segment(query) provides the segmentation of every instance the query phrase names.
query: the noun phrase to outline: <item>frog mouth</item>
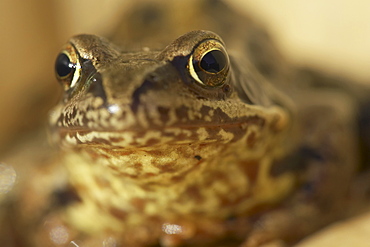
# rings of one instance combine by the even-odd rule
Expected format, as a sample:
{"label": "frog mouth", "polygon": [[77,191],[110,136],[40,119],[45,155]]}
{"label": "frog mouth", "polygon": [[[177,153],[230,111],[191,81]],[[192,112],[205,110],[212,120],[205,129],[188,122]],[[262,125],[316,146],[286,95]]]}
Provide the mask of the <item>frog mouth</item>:
{"label": "frog mouth", "polygon": [[135,126],[125,129],[110,128],[102,129],[95,128],[90,129],[83,127],[59,127],[54,133],[57,137],[57,142],[63,145],[72,146],[85,146],[105,148],[108,149],[138,147],[148,147],[158,145],[190,145],[195,143],[204,144],[217,142],[222,143],[237,142],[244,138],[250,142],[254,142],[258,133],[268,134],[269,136],[278,135],[281,131],[277,130],[276,126],[280,124],[275,121],[269,121],[260,116],[255,115],[243,117],[237,120],[223,123],[207,122],[201,122],[177,123],[167,126],[151,126],[144,128],[141,126]]}
{"label": "frog mouth", "polygon": [[169,108],[155,106],[154,110],[148,107],[139,107],[135,113],[128,104],[125,106],[101,104],[91,112],[88,108],[96,101],[91,101],[85,108],[77,109],[73,106],[69,107],[62,106],[54,110],[54,116],[51,116],[52,134],[56,143],[60,142],[75,145],[84,145],[113,147],[144,146],[159,144],[169,144],[180,143],[187,144],[197,142],[225,142],[236,141],[242,138],[251,131],[268,133],[274,135],[287,127],[287,113],[280,108],[271,109],[254,106],[237,109],[233,115],[225,109],[204,105],[200,106],[197,110],[190,110],[185,106]]}

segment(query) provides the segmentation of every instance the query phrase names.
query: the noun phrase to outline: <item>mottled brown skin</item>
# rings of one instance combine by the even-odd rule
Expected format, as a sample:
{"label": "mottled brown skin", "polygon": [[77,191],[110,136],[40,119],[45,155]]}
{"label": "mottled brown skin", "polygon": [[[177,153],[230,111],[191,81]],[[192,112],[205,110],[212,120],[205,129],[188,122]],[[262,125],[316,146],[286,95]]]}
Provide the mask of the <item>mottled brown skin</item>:
{"label": "mottled brown skin", "polygon": [[[118,46],[103,38],[91,35],[79,35],[71,38],[61,51],[75,67],[66,75],[56,75],[64,90],[62,100],[50,114],[51,140],[61,148],[56,155],[52,149],[47,157],[36,161],[36,166],[24,170],[39,179],[28,179],[19,184],[13,200],[3,206],[16,216],[6,239],[10,246],[209,246],[261,246],[268,243],[276,246],[291,245],[310,233],[343,216],[347,208],[348,192],[359,163],[355,133],[358,102],[340,90],[312,86],[313,82],[300,83],[299,79],[280,58],[267,37],[256,24],[230,12],[221,3],[213,1],[198,1],[200,9],[204,10],[195,28],[206,28],[219,32],[184,30],[184,34],[174,41],[169,41],[170,31],[165,35],[158,29],[155,37],[150,35],[152,27],[143,24],[148,17],[153,25],[162,23],[161,11],[176,7],[170,4],[139,7],[129,17],[136,24],[135,32],[121,24],[113,40],[124,45]],[[223,53],[225,66],[217,72],[207,73],[198,68],[199,64],[192,59],[199,60],[212,49]],[[131,44],[136,40],[144,46],[152,44],[155,49],[138,48]],[[201,19],[208,18],[215,21],[207,28]],[[66,236],[62,243],[57,243],[55,235]],[[132,31],[132,40],[128,39],[128,30]],[[215,18],[222,11],[223,19]],[[181,28],[171,28],[175,34]],[[241,32],[240,27],[247,28],[247,32]],[[236,23],[233,30],[229,24]]]}

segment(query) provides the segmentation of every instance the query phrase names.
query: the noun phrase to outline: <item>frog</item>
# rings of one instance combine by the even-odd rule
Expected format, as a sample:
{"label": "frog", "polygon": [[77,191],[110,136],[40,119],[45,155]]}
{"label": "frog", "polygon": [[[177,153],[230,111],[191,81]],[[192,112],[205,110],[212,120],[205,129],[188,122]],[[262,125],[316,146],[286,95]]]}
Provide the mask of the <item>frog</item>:
{"label": "frog", "polygon": [[[83,34],[72,37],[61,49],[56,59],[55,74],[63,92],[60,102],[50,111],[48,140],[55,145],[48,145],[44,134],[36,134],[27,146],[41,152],[37,157],[32,150],[29,164],[14,168],[24,180],[17,185],[11,198],[2,202],[2,217],[7,227],[0,239],[9,246],[160,246],[166,247],[189,246],[290,246],[317,230],[346,216],[352,205],[352,188],[360,174],[367,169],[369,148],[366,135],[369,128],[368,89],[357,90],[354,86],[323,76],[319,72],[296,68],[284,61],[267,34],[259,24],[234,12],[220,1],[204,0],[192,5],[195,17],[188,13],[184,22],[194,22],[185,24],[167,20],[175,13],[180,13],[186,3],[152,2],[136,5],[130,9],[109,39],[93,35]],[[164,23],[172,23],[175,27],[158,29]]]}

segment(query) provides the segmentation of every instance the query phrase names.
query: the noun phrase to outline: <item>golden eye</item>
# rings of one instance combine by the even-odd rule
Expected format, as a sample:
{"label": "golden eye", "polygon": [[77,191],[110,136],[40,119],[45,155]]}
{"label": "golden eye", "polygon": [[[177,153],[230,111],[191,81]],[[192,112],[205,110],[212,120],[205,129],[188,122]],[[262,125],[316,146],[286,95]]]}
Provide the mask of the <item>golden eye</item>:
{"label": "golden eye", "polygon": [[77,82],[81,75],[81,65],[79,60],[79,56],[73,46],[69,44],[65,47],[57,57],[55,64],[55,70],[56,76],[58,80],[64,88],[66,90],[75,86]]}
{"label": "golden eye", "polygon": [[223,45],[220,41],[213,39],[209,39],[201,42],[195,49],[193,53],[190,57],[188,63],[188,69],[190,74],[195,81],[202,85],[206,86],[215,87],[222,86],[226,81],[229,69],[229,59],[226,51]]}

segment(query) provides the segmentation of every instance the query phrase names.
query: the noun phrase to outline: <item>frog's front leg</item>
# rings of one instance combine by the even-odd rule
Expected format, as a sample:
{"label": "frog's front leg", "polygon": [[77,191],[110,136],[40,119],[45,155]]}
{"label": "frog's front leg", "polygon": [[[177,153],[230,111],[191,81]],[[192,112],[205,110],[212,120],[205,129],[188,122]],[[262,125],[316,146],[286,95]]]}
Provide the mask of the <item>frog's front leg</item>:
{"label": "frog's front leg", "polygon": [[253,229],[242,246],[246,247],[263,246],[268,243],[284,243],[290,245],[333,221],[344,217],[350,205],[348,199],[349,191],[358,163],[356,149],[355,124],[356,118],[353,112],[352,103],[349,99],[338,93],[330,93],[326,99],[321,101],[315,91],[315,102],[308,103],[300,110],[299,119],[300,132],[303,137],[299,148],[289,157],[276,163],[272,173],[277,176],[286,172],[295,172],[299,181],[295,192],[292,196],[276,209],[264,213],[255,223]]}

